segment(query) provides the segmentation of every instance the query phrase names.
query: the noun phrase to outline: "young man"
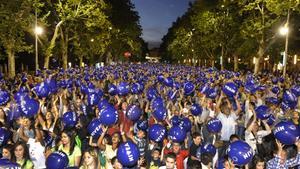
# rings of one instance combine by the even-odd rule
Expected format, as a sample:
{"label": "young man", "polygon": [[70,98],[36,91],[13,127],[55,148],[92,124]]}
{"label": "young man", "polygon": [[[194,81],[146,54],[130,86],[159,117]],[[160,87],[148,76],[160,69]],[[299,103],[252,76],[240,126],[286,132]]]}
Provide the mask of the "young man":
{"label": "young man", "polygon": [[292,167],[298,166],[298,169],[300,168],[300,140],[298,139],[295,144],[297,147],[297,152],[298,152],[295,158],[289,159],[287,159],[287,152],[283,148],[284,145],[277,140],[276,139],[277,146],[277,150],[274,158],[272,159],[267,162],[267,169],[278,169],[276,168],[284,169],[288,169]]}
{"label": "young man", "polygon": [[171,152],[167,154],[165,160],[165,164],[167,165],[159,167],[159,169],[176,169],[176,154]]}
{"label": "young man", "polygon": [[199,164],[200,164],[200,159],[199,159],[196,157],[197,153],[197,149],[200,147],[201,143],[201,136],[199,132],[195,132],[192,134],[193,142],[190,147],[190,149],[189,147],[190,153],[187,164],[189,166],[193,166]]}
{"label": "young man", "polygon": [[187,150],[182,150],[181,148],[181,144],[179,143],[173,142],[172,145],[172,149],[168,150],[163,150],[164,154],[167,154],[171,152],[175,153],[176,157],[176,163],[177,169],[184,169],[184,162],[185,158],[187,158],[189,154],[189,151]]}

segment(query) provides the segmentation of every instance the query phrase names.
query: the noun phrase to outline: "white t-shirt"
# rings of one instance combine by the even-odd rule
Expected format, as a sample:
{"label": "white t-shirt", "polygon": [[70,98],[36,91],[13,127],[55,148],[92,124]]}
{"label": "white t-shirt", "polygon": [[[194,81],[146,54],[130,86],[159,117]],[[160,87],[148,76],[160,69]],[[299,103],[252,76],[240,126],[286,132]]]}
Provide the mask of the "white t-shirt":
{"label": "white t-shirt", "polygon": [[246,131],[245,134],[245,140],[251,147],[255,152],[257,148],[256,143],[261,144],[262,142],[262,138],[270,134],[272,132],[270,131],[265,130],[261,130],[257,132],[257,136],[256,137],[251,133],[253,132],[250,132]]}
{"label": "white t-shirt", "polygon": [[234,134],[235,134],[236,126],[236,121],[238,117],[237,117],[235,113],[232,112],[231,114],[227,116],[220,112],[217,117],[221,122],[222,123],[221,136],[221,140],[224,141],[229,141],[231,135]]}
{"label": "white t-shirt", "polygon": [[46,159],[44,155],[44,150],[46,149],[39,143],[41,142],[36,142],[35,139],[29,138],[28,142],[27,143],[29,146],[29,151],[30,159],[32,160],[35,169],[44,169],[46,168],[45,163]]}

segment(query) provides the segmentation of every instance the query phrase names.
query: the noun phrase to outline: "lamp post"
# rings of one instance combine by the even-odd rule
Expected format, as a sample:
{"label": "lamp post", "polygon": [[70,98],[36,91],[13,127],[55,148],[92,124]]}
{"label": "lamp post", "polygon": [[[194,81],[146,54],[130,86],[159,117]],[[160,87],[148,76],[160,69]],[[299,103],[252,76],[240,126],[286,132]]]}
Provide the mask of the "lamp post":
{"label": "lamp post", "polygon": [[35,55],[36,53],[35,58],[35,70],[38,70],[39,69],[38,58],[38,35],[41,35],[43,33],[43,29],[37,25],[37,9],[35,9],[35,31],[34,29],[35,37]]}
{"label": "lamp post", "polygon": [[279,29],[281,35],[285,35],[286,36],[285,43],[285,50],[283,58],[283,77],[285,77],[286,73],[287,58],[288,56],[288,47],[289,31],[289,24],[290,10],[288,10],[287,21],[285,25],[283,26],[285,27],[281,27],[280,30]]}

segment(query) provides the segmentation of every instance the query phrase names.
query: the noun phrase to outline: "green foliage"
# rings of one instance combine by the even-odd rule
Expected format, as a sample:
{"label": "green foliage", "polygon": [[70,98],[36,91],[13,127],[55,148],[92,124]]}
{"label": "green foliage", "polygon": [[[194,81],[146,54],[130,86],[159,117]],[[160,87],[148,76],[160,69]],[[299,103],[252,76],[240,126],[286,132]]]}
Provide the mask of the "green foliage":
{"label": "green foliage", "polygon": [[10,1],[5,1],[1,2],[0,7],[0,43],[5,49],[5,50],[9,49],[13,49],[15,52],[30,51],[32,46],[28,45],[24,40],[25,34],[33,29],[34,21],[33,17],[35,17],[31,14],[32,8],[32,4],[30,0],[8,0]]}

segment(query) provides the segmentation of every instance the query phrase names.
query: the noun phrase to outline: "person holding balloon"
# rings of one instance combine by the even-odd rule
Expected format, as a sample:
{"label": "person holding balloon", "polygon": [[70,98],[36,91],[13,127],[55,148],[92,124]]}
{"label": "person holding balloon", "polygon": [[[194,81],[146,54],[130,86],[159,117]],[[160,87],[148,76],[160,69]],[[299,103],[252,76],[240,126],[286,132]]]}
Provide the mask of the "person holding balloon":
{"label": "person holding balloon", "polygon": [[293,167],[298,166],[299,169],[300,161],[300,140],[298,139],[295,143],[295,144],[297,148],[297,153],[296,157],[295,157],[291,159],[287,159],[287,153],[285,149],[284,148],[284,143],[283,145],[280,141],[276,140],[277,149],[276,150],[274,153],[274,158],[268,161],[267,164],[267,169],[275,169],[273,168],[287,169]]}
{"label": "person holding balloon", "polygon": [[[166,156],[169,153],[174,153],[176,156],[176,168],[179,169],[184,169],[184,162],[185,158],[187,158],[189,154],[189,151],[184,149],[181,149],[181,144],[177,142],[172,142],[172,148],[170,149],[166,149],[167,144],[163,148],[163,152]],[[163,158],[163,155],[162,156]]]}
{"label": "person holding balloon", "polygon": [[116,155],[118,148],[121,143],[121,137],[119,133],[117,132],[114,133],[111,138],[112,138],[112,141],[110,145],[109,142],[103,142],[103,140],[108,128],[107,126],[102,126],[102,133],[97,142],[98,148],[104,152],[106,159],[106,167],[110,168],[112,167],[112,163],[111,161]]}
{"label": "person holding balloon", "polygon": [[[46,111],[45,116],[39,108],[38,117],[37,119],[41,125],[43,129],[44,130],[52,132],[54,131],[54,128],[58,119],[59,113],[57,109],[56,104],[58,100],[58,97],[55,97],[52,102],[51,105],[51,113],[50,111]],[[43,99],[41,100],[40,101],[40,107],[44,107],[45,100]]]}
{"label": "person holding balloon", "polygon": [[22,140],[28,145],[29,155],[30,158],[34,166],[34,168],[38,169],[42,169],[45,168],[45,164],[46,158],[44,153],[45,153],[45,145],[41,131],[38,127],[38,121],[35,121],[35,126],[34,124],[35,131],[34,129],[35,134],[35,138],[34,139],[29,137],[25,135],[24,130],[25,129],[21,127],[19,131],[19,135]]}
{"label": "person holding balloon", "polygon": [[235,134],[236,130],[236,121],[241,111],[241,107],[237,100],[237,95],[234,96],[235,101],[237,106],[237,110],[234,111],[232,108],[231,103],[225,97],[224,93],[222,92],[221,91],[221,95],[218,100],[216,106],[216,112],[215,110],[216,115],[215,115],[221,122],[223,126],[221,130],[221,137],[220,139],[223,143],[223,145],[219,151],[219,155],[220,157],[224,156],[225,152],[226,149],[229,143],[229,139],[232,134]]}
{"label": "person holding balloon", "polygon": [[81,150],[77,144],[75,140],[75,131],[73,131],[69,129],[65,129],[61,134],[61,144],[58,148],[58,150],[63,152],[67,154],[69,161],[68,167],[69,166],[76,166],[78,167],[80,163],[82,152],[81,154]]}
{"label": "person holding balloon", "polygon": [[253,117],[248,123],[245,133],[245,140],[252,148],[256,153],[257,154],[263,155],[265,152],[262,145],[263,141],[263,138],[271,133],[271,129],[269,125],[267,124],[266,120],[262,120],[262,122],[266,130],[262,130],[258,124],[257,120],[257,116],[255,112],[253,115]]}

